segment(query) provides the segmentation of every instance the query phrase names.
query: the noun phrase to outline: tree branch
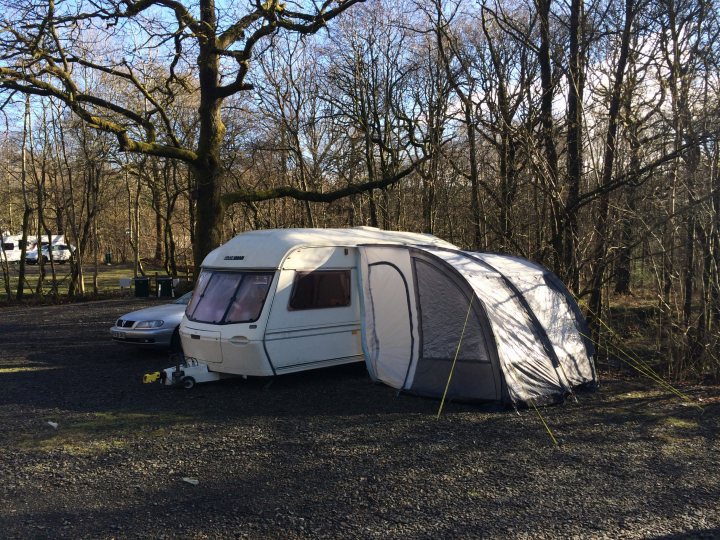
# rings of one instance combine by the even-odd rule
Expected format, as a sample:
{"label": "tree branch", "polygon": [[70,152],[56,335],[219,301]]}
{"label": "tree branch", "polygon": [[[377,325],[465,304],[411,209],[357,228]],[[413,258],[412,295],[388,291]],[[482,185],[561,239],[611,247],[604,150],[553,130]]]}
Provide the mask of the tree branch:
{"label": "tree branch", "polygon": [[124,12],[119,11],[114,15],[124,18],[130,18],[154,6],[162,6],[171,9],[175,14],[177,20],[181,25],[189,28],[197,35],[203,35],[203,25],[193,17],[184,5],[177,1],[173,0],[140,0],[138,1],[126,0],[121,1],[127,6]]}
{"label": "tree branch", "polygon": [[[136,114],[98,98],[85,95],[74,96],[44,81],[31,77],[21,77],[8,68],[0,68],[0,88],[6,88],[28,94],[46,97],[53,97],[63,102],[76,114],[90,125],[90,126],[115,135],[118,139],[122,151],[143,153],[180,160],[191,163],[197,161],[197,155],[193,152],[183,148],[156,143],[154,140],[148,142],[136,141],[129,137],[127,127],[108,119],[96,115],[82,106],[82,102],[98,105],[111,110],[118,110],[128,112],[131,116]],[[7,80],[8,73],[14,75],[16,80]]]}
{"label": "tree branch", "polygon": [[258,189],[237,191],[223,195],[222,200],[225,205],[230,205],[240,203],[251,203],[288,197],[300,201],[328,203],[353,195],[359,194],[376,189],[386,188],[396,183],[413,172],[430,157],[424,157],[392,176],[378,180],[350,186],[333,191],[322,193],[315,191],[306,191],[290,186],[284,186],[263,190]]}

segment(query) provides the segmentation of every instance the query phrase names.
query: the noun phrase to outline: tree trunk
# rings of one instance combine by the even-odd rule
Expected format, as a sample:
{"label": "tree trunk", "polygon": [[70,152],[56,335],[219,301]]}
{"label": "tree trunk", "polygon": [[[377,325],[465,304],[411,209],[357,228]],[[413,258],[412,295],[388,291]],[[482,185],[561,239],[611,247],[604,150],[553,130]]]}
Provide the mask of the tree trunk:
{"label": "tree trunk", "polygon": [[[620,109],[624,76],[630,49],[631,30],[635,14],[633,0],[625,0],[625,18],[619,54],[615,74],[608,115],[608,125],[605,142],[605,150],[601,183],[601,187],[608,186],[611,182],[616,149],[618,118]],[[607,243],[610,196],[609,191],[604,191],[600,196],[597,217],[595,245],[593,251],[595,265],[591,282],[591,289],[589,303],[589,320],[593,342],[599,343],[602,316],[603,300],[602,295],[603,279],[607,265]]]}
{"label": "tree trunk", "polygon": [[[694,289],[695,255],[696,222],[695,211],[692,210],[687,213],[685,247],[686,251],[685,258],[685,264],[683,280],[684,284],[683,315],[683,321],[686,328],[689,326],[692,316],[692,309]],[[689,151],[686,162],[687,201],[688,208],[694,209],[696,204],[695,181],[695,176],[697,172],[700,156],[700,148],[696,146]]]}
{"label": "tree trunk", "polygon": [[713,158],[714,166],[711,168],[712,172],[712,183],[711,185],[713,194],[712,199],[712,254],[714,266],[714,274],[711,287],[711,309],[713,324],[719,332],[720,330],[720,169],[720,149],[716,144]]}
{"label": "tree trunk", "polygon": [[582,140],[583,132],[583,109],[584,71],[581,46],[583,0],[572,0],[570,17],[569,72],[568,98],[567,167],[568,194],[565,203],[564,224],[562,246],[562,267],[564,271],[562,275],[570,290],[577,292],[579,288],[579,271],[577,261],[577,251],[578,229],[576,205],[579,197],[583,166]]}
{"label": "tree trunk", "polygon": [[[540,24],[540,43],[538,49],[538,59],[540,74],[541,89],[540,118],[540,140],[543,148],[544,182],[550,192],[558,193],[558,163],[557,150],[554,137],[553,107],[554,87],[552,68],[552,61],[550,53],[551,46],[550,9],[552,0],[536,0]],[[563,210],[557,198],[553,196],[551,210],[551,225],[552,229],[554,266],[559,275],[564,276],[562,257],[562,243],[563,225],[562,220]]]}
{"label": "tree trunk", "polygon": [[483,248],[483,240],[481,228],[481,220],[482,218],[479,203],[480,199],[479,188],[479,173],[477,159],[476,136],[472,102],[468,99],[464,104],[466,129],[468,141],[469,163],[470,167],[471,197],[471,207],[472,223],[473,243],[472,248],[478,251]]}
{"label": "tree trunk", "polygon": [[153,159],[150,167],[152,178],[151,176],[150,186],[152,201],[151,205],[155,214],[155,240],[154,259],[159,262],[162,261],[163,253],[163,242],[164,238],[163,227],[163,217],[161,209],[162,203],[159,182],[159,174],[156,161]]}
{"label": "tree trunk", "polygon": [[222,243],[222,226],[224,211],[220,198],[219,181],[220,168],[218,159],[205,159],[201,166],[191,165],[191,172],[195,180],[197,188],[195,235],[193,246],[194,262],[196,273],[200,268],[201,264],[207,254]]}
{"label": "tree trunk", "polygon": [[190,165],[190,171],[193,177],[197,196],[193,250],[196,275],[206,255],[221,244],[224,209],[221,199],[221,168],[220,147],[225,134],[225,128],[221,116],[222,99],[218,96],[219,76],[219,58],[215,35],[217,26],[215,4],[214,0],[200,0],[201,21],[206,30],[204,38],[199,41],[200,45],[198,59],[200,95],[198,148],[196,161]]}
{"label": "tree trunk", "polygon": [[[615,265],[615,294],[631,295],[632,248],[635,235],[635,228],[637,205],[637,188],[629,184],[625,191],[625,203],[620,220],[620,238],[617,259]],[[627,134],[630,150],[629,174],[634,176],[638,174],[641,166],[641,160],[640,156],[641,146],[638,133],[639,129],[638,121],[633,118],[631,101],[632,93],[627,91],[624,105],[627,128]],[[632,86],[636,86],[634,80]]]}
{"label": "tree trunk", "polygon": [[26,258],[28,239],[28,232],[30,224],[30,218],[32,214],[32,209],[29,204],[27,190],[27,152],[26,147],[29,128],[30,102],[29,96],[25,96],[25,110],[23,128],[21,155],[21,184],[24,209],[23,208],[21,250],[19,265],[17,292],[16,296],[19,301],[24,297],[24,292],[26,269]]}
{"label": "tree trunk", "polygon": [[620,238],[617,259],[615,265],[615,294],[628,295],[632,294],[631,287],[632,253],[632,247],[634,236],[634,218],[636,210],[636,189],[632,187],[628,187],[626,193],[626,201],[625,206],[622,210],[623,214],[620,219],[621,223],[620,228]]}

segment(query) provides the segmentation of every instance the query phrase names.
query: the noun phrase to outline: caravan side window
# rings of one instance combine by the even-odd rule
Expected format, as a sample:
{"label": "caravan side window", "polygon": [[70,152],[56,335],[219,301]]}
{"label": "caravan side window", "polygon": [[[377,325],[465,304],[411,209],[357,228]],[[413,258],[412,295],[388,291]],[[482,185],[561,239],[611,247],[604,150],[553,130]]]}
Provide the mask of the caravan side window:
{"label": "caravan side window", "polygon": [[351,301],[351,270],[322,270],[324,271],[296,272],[289,304],[289,311],[341,307],[349,306]]}

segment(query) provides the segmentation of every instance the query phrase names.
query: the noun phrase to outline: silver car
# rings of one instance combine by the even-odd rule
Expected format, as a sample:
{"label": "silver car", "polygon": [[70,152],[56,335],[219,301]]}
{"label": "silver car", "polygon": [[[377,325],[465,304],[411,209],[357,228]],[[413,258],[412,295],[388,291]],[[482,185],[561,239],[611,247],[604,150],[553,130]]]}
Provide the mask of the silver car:
{"label": "silver car", "polygon": [[174,351],[180,351],[181,347],[178,328],[183,316],[185,309],[191,298],[193,292],[188,292],[171,303],[147,308],[129,313],[117,319],[116,324],[110,329],[111,337],[116,342],[136,345],[142,347],[161,348],[170,348]]}

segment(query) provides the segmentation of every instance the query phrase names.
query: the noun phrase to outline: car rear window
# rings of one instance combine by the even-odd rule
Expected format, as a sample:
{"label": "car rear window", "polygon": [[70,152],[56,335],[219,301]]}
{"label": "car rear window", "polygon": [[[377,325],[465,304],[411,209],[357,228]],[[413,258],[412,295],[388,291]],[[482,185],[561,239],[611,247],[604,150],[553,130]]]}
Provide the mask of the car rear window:
{"label": "car rear window", "polygon": [[212,271],[204,270],[200,275],[190,302],[186,310],[187,318],[192,321],[216,324],[224,324],[248,322],[256,321],[260,316],[274,273],[270,272],[240,272]]}

